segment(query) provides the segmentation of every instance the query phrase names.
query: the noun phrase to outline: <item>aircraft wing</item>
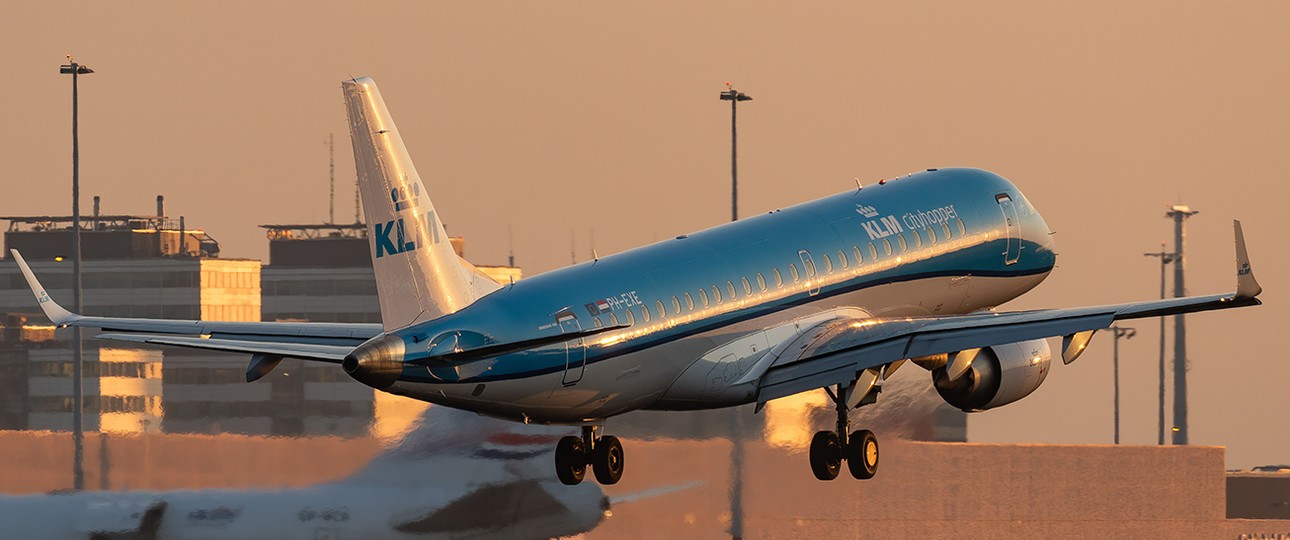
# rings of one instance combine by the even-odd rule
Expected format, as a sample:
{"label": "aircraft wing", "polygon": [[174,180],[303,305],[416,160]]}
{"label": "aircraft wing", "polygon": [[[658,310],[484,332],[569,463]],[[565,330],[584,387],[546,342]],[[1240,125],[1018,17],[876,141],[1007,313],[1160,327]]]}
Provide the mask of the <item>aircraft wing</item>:
{"label": "aircraft wing", "polygon": [[18,251],[10,250],[45,314],[55,325],[98,328],[109,332],[96,337],[107,339],[261,355],[267,357],[286,357],[338,363],[356,346],[382,332],[382,324],[245,322],[225,322],[85,316],[67,311],[51,298]]}
{"label": "aircraft wing", "polygon": [[[954,316],[837,321],[820,333],[810,344],[793,355],[778,358],[761,374],[758,384],[758,409],[770,400],[833,385],[848,385],[864,378],[864,372],[907,359],[964,351],[1028,340],[1063,336],[1062,359],[1068,364],[1081,354],[1095,331],[1109,328],[1114,321],[1258,305],[1262,303],[1255,297],[1262,292],[1251,270],[1240,223],[1236,220],[1237,291],[1231,294],[1178,298],[1092,307],[1011,312],[995,312]],[[966,369],[971,360],[970,353],[958,366],[951,362],[950,369]],[[878,372],[873,372],[866,381],[871,385]]]}

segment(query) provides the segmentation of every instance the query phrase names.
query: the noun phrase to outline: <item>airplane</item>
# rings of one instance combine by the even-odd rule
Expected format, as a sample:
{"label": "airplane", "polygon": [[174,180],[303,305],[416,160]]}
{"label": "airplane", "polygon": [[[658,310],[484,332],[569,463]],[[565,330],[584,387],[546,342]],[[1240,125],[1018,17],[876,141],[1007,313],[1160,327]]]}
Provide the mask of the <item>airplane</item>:
{"label": "airplane", "polygon": [[[547,466],[554,442],[572,429],[567,427],[526,426],[432,405],[408,434],[347,479],[307,487],[287,489],[80,492],[0,497],[0,512],[6,516],[0,538],[139,540],[158,538],[193,540],[270,538],[274,539],[365,538],[551,538],[580,534],[599,526],[615,505],[691,487],[665,486],[641,493],[607,497],[599,486],[589,483],[572,490],[552,479]],[[481,513],[480,508],[506,509]]]}
{"label": "airplane", "polygon": [[285,357],[336,363],[354,379],[381,391],[520,422],[580,425],[583,434],[560,439],[554,456],[557,475],[564,484],[579,484],[589,466],[600,484],[614,484],[623,474],[624,450],[618,438],[604,433],[605,419],[635,410],[697,410],[755,403],[758,411],[770,400],[824,388],[837,412],[837,429],[816,432],[808,453],[813,474],[822,481],[837,478],[844,463],[856,479],[872,478],[878,467],[878,440],[870,430],[850,431],[849,412],[875,400],[885,379],[908,362],[930,371],[935,388],[946,402],[965,411],[982,411],[1021,400],[1046,378],[1053,354],[1046,339],[1062,336],[1061,358],[1069,364],[1084,351],[1094,333],[1116,321],[1258,305],[1261,290],[1250,268],[1240,223],[1234,222],[1238,269],[1235,293],[1089,307],[1009,312],[994,309],[1038,286],[1055,267],[1056,255],[1049,225],[1016,185],[996,173],[971,168],[931,169],[855,189],[509,283],[494,283],[453,252],[441,221],[373,79],[359,78],[342,82],[382,317],[380,325],[307,323],[176,321],[85,316],[68,312],[50,298],[17,252],[13,253],[46,315],[57,325],[102,328],[99,338],[251,354],[247,380],[259,378]]}

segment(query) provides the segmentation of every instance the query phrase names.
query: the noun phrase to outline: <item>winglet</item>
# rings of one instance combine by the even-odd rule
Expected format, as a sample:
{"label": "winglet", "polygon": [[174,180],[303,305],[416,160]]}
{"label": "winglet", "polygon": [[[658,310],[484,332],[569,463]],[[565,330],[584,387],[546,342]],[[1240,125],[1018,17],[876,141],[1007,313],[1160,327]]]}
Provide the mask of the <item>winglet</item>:
{"label": "winglet", "polygon": [[16,249],[10,249],[11,253],[21,270],[38,303],[48,318],[56,325],[63,326],[75,321],[79,316],[68,311],[52,300],[21,255]]}
{"label": "winglet", "polygon": [[1263,291],[1252,271],[1247,251],[1241,223],[1239,220],[1234,220],[1235,241],[1236,245],[1237,279],[1237,285],[1236,298],[1249,299],[1257,296]]}

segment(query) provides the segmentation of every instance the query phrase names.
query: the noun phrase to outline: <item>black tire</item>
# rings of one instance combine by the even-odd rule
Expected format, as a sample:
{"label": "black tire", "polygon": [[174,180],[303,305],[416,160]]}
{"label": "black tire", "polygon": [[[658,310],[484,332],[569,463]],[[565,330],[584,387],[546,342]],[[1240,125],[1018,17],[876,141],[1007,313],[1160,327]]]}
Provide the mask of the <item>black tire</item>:
{"label": "black tire", "polygon": [[876,473],[879,461],[879,448],[876,436],[870,430],[859,430],[851,433],[847,447],[847,466],[852,476],[857,479],[864,480],[872,478]]}
{"label": "black tire", "polygon": [[809,456],[812,471],[817,479],[826,481],[835,479],[840,474],[842,458],[842,450],[837,435],[830,431],[820,431],[815,434],[810,445]]}
{"label": "black tire", "polygon": [[597,441],[593,453],[592,468],[597,482],[602,485],[614,485],[621,479],[624,469],[624,449],[618,438],[614,436],[602,436]]}
{"label": "black tire", "polygon": [[560,439],[556,447],[555,458],[556,473],[561,482],[566,485],[576,485],[582,482],[585,476],[587,461],[587,452],[582,439],[575,436],[567,436]]}

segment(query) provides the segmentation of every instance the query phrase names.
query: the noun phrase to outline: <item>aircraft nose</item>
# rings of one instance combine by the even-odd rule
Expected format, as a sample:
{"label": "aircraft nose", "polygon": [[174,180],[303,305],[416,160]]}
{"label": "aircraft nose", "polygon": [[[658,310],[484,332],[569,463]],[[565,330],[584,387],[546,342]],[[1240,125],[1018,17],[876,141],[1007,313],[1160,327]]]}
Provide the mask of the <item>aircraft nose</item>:
{"label": "aircraft nose", "polygon": [[403,370],[403,363],[405,348],[402,338],[384,334],[373,338],[357,347],[346,356],[342,363],[342,368],[354,379],[376,389],[385,389],[397,381]]}

